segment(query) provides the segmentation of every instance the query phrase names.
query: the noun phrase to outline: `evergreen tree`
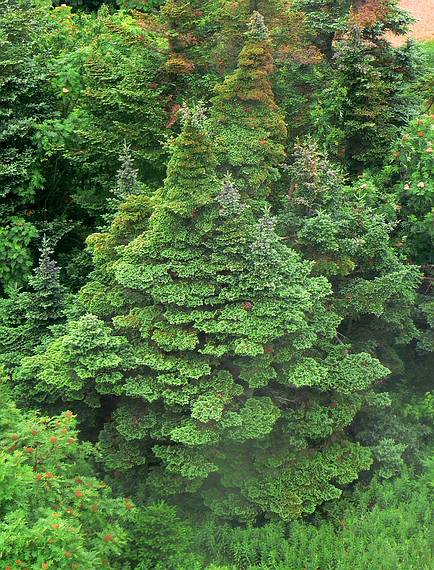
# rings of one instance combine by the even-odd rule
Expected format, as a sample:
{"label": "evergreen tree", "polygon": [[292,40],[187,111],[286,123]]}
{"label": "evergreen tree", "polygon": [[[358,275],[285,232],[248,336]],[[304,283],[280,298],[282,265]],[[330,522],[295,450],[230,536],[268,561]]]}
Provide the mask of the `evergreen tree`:
{"label": "evergreen tree", "polygon": [[166,69],[172,74],[176,75],[181,74],[187,74],[193,72],[196,66],[193,60],[189,56],[192,47],[198,39],[198,31],[199,18],[202,14],[201,7],[202,2],[195,0],[167,0],[160,10],[168,30],[169,55],[166,65]]}
{"label": "evergreen tree", "polygon": [[333,53],[333,44],[336,34],[344,28],[349,13],[350,7],[354,3],[350,0],[294,0],[292,4],[293,9],[301,11],[305,14],[308,22],[312,39],[324,55],[331,60]]}
{"label": "evergreen tree", "polygon": [[361,0],[357,1],[351,0],[293,0],[291,9],[302,11],[306,16],[311,31],[312,39],[329,61],[333,59],[335,52],[336,42],[354,23],[363,30],[363,34],[376,42],[385,40],[381,37],[386,31],[398,35],[402,35],[408,32],[408,26],[413,20],[411,16],[399,6],[399,0]]}
{"label": "evergreen tree", "polygon": [[[334,341],[340,318],[325,306],[331,288],[324,277],[310,277],[311,266],[281,242],[274,230],[275,218],[266,210],[258,222],[230,179],[222,185],[216,178],[213,167],[215,161],[202,108],[182,111],[183,130],[173,147],[165,184],[154,200],[152,212],[143,232],[121,246],[111,247],[116,218],[108,233],[94,236],[90,241],[95,254],[96,270],[80,299],[95,312],[69,323],[67,335],[55,340],[43,354],[27,361],[27,378],[34,375],[50,389],[60,390],[66,398],[86,398],[91,405],[100,396],[110,396],[115,410],[100,436],[101,459],[112,469],[127,470],[139,465],[150,496],[173,495],[194,491],[218,516],[251,520],[261,513],[288,519],[314,510],[318,503],[340,496],[339,485],[348,483],[371,464],[369,450],[349,441],[344,432],[364,402],[366,390],[389,371],[367,353],[351,354],[351,347]],[[109,300],[102,304],[99,296],[107,283]]]}
{"label": "evergreen tree", "polygon": [[319,149],[314,141],[310,140],[303,144],[297,144],[289,171],[289,194],[281,215],[282,231],[306,259],[314,260],[314,273],[328,276],[333,285],[333,306],[343,319],[339,329],[342,339],[348,339],[362,350],[367,350],[378,357],[395,372],[403,372],[403,362],[399,355],[399,345],[408,343],[419,335],[412,318],[413,308],[420,279],[419,267],[406,263],[394,249],[393,232],[396,226],[396,205],[393,201],[385,200],[369,177],[363,178],[351,186],[346,183],[344,176]]}
{"label": "evergreen tree", "polygon": [[240,54],[238,68],[226,78],[222,85],[216,87],[217,95],[213,99],[213,136],[216,143],[220,170],[232,174],[243,196],[249,196],[259,201],[269,195],[273,185],[279,178],[278,166],[284,161],[285,155],[284,145],[286,137],[286,127],[283,117],[276,104],[270,79],[273,68],[273,60],[272,49],[268,31],[261,14],[254,12],[250,20],[245,44]]}
{"label": "evergreen tree", "polygon": [[66,303],[66,291],[60,282],[60,269],[52,257],[53,252],[47,239],[44,235],[41,246],[39,263],[29,281],[30,287],[28,291],[15,291],[8,297],[0,300],[0,363],[9,368],[17,366],[23,357],[32,354],[50,335],[50,327],[61,323],[65,315]]}
{"label": "evergreen tree", "polygon": [[259,12],[263,17],[272,37],[277,38],[283,29],[289,25],[288,13],[290,9],[290,3],[285,0],[242,0],[235,2],[228,0],[218,0],[214,17],[219,26],[216,36],[215,59],[222,71],[232,70],[236,67],[241,48],[245,42],[245,34],[248,30],[249,22],[254,12]]}
{"label": "evergreen tree", "polygon": [[112,197],[108,199],[108,207],[109,213],[104,217],[107,221],[111,220],[121,204],[127,200],[131,196],[140,194],[145,190],[138,180],[138,169],[134,168],[134,162],[129,145],[124,142],[124,148],[119,158],[120,166],[117,172],[116,179],[116,183],[112,191]]}
{"label": "evergreen tree", "polygon": [[365,167],[375,170],[381,168],[392,144],[402,127],[412,118],[420,101],[409,89],[418,77],[418,58],[414,47],[410,42],[401,47],[393,48],[385,36],[385,32],[404,33],[408,21],[393,6],[394,2],[384,3],[373,2],[379,10],[369,9],[370,2],[360,4],[358,9],[349,13],[346,25],[334,41],[332,66],[317,105],[313,112],[314,126],[333,156],[342,159],[351,172],[359,173]]}

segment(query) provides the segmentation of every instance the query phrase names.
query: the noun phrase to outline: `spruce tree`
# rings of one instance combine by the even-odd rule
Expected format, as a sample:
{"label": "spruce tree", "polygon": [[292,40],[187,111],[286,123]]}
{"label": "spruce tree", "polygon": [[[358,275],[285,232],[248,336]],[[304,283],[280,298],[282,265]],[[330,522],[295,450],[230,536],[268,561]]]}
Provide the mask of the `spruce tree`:
{"label": "spruce tree", "polygon": [[39,263],[29,281],[30,288],[26,291],[15,290],[8,298],[0,299],[0,363],[8,368],[12,368],[18,365],[23,357],[30,355],[50,336],[50,327],[61,323],[65,315],[66,303],[66,291],[60,281],[60,268],[52,258],[53,251],[45,235],[41,243]]}
{"label": "spruce tree", "polygon": [[350,345],[336,342],[336,329],[341,319],[327,307],[330,286],[325,278],[311,276],[311,262],[303,262],[274,232],[275,219],[266,209],[258,220],[230,177],[221,182],[215,177],[215,160],[203,109],[182,110],[183,129],[173,146],[165,183],[154,199],[150,214],[143,212],[142,232],[119,244],[113,236],[117,226],[116,217],[109,231],[89,240],[95,256],[96,270],[81,296],[81,303],[93,312],[69,323],[67,334],[55,340],[45,353],[27,361],[27,377],[34,376],[50,390],[59,390],[66,399],[76,397],[97,406],[99,397],[109,398],[114,409],[100,436],[101,458],[109,468],[130,472],[137,486],[144,485],[150,497],[193,493],[218,515],[234,519],[251,520],[261,513],[288,519],[313,511],[320,502],[340,496],[340,486],[353,480],[370,465],[370,450],[350,442],[345,432],[366,398],[371,385],[389,371],[367,353],[352,353]]}
{"label": "spruce tree", "polygon": [[172,75],[188,74],[194,71],[196,66],[194,62],[189,56],[194,48],[199,39],[200,22],[200,18],[203,14],[203,2],[195,0],[167,0],[161,8],[162,18],[167,27],[167,34],[169,46],[169,56],[166,64],[166,68]]}
{"label": "spruce tree", "polygon": [[235,2],[228,0],[218,0],[214,16],[219,26],[216,36],[215,57],[220,69],[224,71],[232,70],[236,67],[239,54],[244,42],[244,37],[249,25],[249,21],[255,11],[261,14],[272,36],[279,35],[289,22],[287,16],[291,6],[287,0],[242,0]]}
{"label": "spruce tree", "polygon": [[384,198],[368,175],[350,186],[341,170],[334,165],[313,140],[309,140],[303,144],[296,143],[289,172],[289,192],[281,216],[281,230],[304,257],[314,262],[314,274],[327,275],[333,286],[333,306],[343,319],[339,329],[342,338],[356,344],[362,350],[367,350],[378,357],[395,372],[402,372],[403,364],[398,347],[418,337],[418,332],[413,321],[412,313],[420,278],[420,271],[418,267],[405,262],[394,247],[393,232],[396,227],[396,203]]}
{"label": "spruce tree", "polygon": [[216,145],[220,171],[224,173],[228,172],[232,174],[243,197],[247,196],[259,200],[269,196],[273,185],[279,178],[279,166],[285,159],[286,126],[275,100],[270,76],[273,71],[273,53],[268,31],[261,14],[254,12],[249,22],[245,44],[240,54],[238,66],[234,72],[227,76],[223,84],[216,88],[217,95],[212,100],[213,135]]}
{"label": "spruce tree", "polygon": [[392,144],[401,130],[414,115],[420,102],[415,94],[409,93],[418,76],[418,56],[413,44],[408,42],[400,47],[392,47],[385,34],[390,33],[402,34],[408,31],[408,18],[395,6],[395,2],[381,3],[367,2],[350,11],[340,32],[335,37],[333,44],[333,56],[330,69],[326,70],[325,83],[313,113],[313,118],[316,129],[329,151],[335,158],[339,158],[352,173],[360,173],[365,167],[374,170],[381,169]]}

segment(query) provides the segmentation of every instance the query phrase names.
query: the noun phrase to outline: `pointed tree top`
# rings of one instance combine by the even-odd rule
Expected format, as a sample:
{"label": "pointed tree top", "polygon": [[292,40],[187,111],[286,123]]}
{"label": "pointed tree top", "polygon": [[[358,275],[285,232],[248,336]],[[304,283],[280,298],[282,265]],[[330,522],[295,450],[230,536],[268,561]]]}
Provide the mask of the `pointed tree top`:
{"label": "pointed tree top", "polygon": [[255,241],[252,245],[252,251],[256,254],[262,255],[270,261],[273,259],[273,252],[275,244],[279,242],[279,238],[274,230],[277,220],[277,218],[271,214],[271,209],[269,205],[264,208],[261,216],[257,224],[257,237]]}
{"label": "pointed tree top", "polygon": [[50,244],[50,240],[44,232],[41,242],[41,246],[39,248],[40,255],[40,259],[46,258],[50,257],[53,253],[53,249],[51,245]]}
{"label": "pointed tree top", "polygon": [[190,125],[194,128],[201,130],[203,130],[205,125],[206,119],[206,108],[202,101],[193,106],[189,108],[185,103],[180,109],[179,113],[183,126],[187,126]]}
{"label": "pointed tree top", "polygon": [[[46,298],[49,294],[52,298],[52,302],[50,301],[49,305],[42,305],[35,296],[33,305],[28,308],[27,314],[28,318],[35,318],[38,320],[48,320],[51,318],[55,319],[61,314],[63,306],[64,289],[60,282],[60,268],[57,263],[52,257],[54,251],[52,246],[53,242],[44,234],[39,248],[40,254],[38,266],[34,268],[33,274],[29,279],[29,283],[35,295],[41,295]],[[53,300],[55,296],[57,300]]]}
{"label": "pointed tree top", "polygon": [[220,207],[220,215],[225,217],[240,214],[247,206],[241,202],[241,196],[239,191],[235,185],[231,175],[229,172],[225,176],[220,191],[215,198]]}
{"label": "pointed tree top", "polygon": [[124,144],[119,160],[121,164],[117,172],[116,181],[116,187],[113,192],[117,198],[123,200],[131,194],[136,193],[138,188],[138,170],[134,168],[134,161],[131,154],[130,146],[125,141]]}
{"label": "pointed tree top", "polygon": [[258,11],[254,11],[252,14],[248,24],[248,30],[245,35],[250,39],[257,40],[266,40],[269,36],[269,32],[267,26],[265,25],[264,18]]}

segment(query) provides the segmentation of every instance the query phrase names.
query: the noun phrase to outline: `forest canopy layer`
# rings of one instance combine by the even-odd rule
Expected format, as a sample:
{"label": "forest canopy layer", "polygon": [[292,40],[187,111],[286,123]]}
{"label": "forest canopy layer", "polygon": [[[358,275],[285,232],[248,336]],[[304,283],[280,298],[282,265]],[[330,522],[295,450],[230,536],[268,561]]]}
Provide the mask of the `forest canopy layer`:
{"label": "forest canopy layer", "polygon": [[0,566],[5,569],[272,570],[431,569],[434,378],[434,249],[433,70],[432,45],[404,39],[413,20],[394,0],[147,0],[71,0],[68,5],[46,0],[0,0]]}

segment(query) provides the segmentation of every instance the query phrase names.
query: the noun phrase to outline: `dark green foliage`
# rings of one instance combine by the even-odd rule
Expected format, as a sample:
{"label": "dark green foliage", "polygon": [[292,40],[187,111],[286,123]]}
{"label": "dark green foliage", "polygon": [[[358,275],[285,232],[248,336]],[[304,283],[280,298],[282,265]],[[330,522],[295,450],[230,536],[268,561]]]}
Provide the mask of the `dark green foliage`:
{"label": "dark green foliage", "polygon": [[56,161],[57,168],[50,167],[47,181],[52,193],[48,199],[56,200],[59,193],[93,215],[103,212],[118,169],[118,159],[127,143],[135,164],[143,180],[150,184],[160,180],[164,171],[164,151],[161,147],[165,119],[165,86],[160,83],[160,69],[164,62],[161,41],[155,40],[152,32],[142,28],[139,21],[121,12],[111,15],[103,7],[96,16],[72,15],[66,7],[59,7],[55,12],[57,27],[50,42],[57,55],[51,62],[53,81],[60,103],[59,115],[46,121],[39,130],[38,138],[41,151],[51,166]]}
{"label": "dark green foliage", "polygon": [[365,37],[358,25],[354,24],[348,31],[345,37],[336,44],[334,57],[335,73],[331,74],[331,81],[326,89],[324,106],[320,101],[313,117],[319,133],[334,156],[342,158],[351,170],[359,173],[364,166],[375,170],[382,166],[388,151],[402,128],[413,114],[416,102],[407,91],[416,78],[415,63],[416,56],[414,46],[408,44],[399,48],[393,48],[384,41],[373,42],[371,37]]}
{"label": "dark green foliage", "polygon": [[393,247],[392,232],[395,227],[395,204],[386,202],[369,178],[362,179],[351,187],[347,185],[344,177],[318,149],[317,145],[311,141],[304,145],[296,145],[293,161],[288,171],[290,187],[288,197],[282,215],[283,230],[305,257],[313,260],[315,273],[328,275],[333,285],[333,305],[343,319],[339,330],[341,342],[352,341],[362,348],[376,354],[385,364],[393,370],[402,365],[396,352],[396,343],[410,342],[418,333],[412,319],[412,312],[420,279],[420,271],[417,266],[406,264]]}
{"label": "dark green foliage", "polygon": [[60,281],[60,269],[55,261],[51,257],[53,253],[45,236],[41,246],[39,263],[29,281],[30,287],[28,291],[20,291],[16,290],[7,298],[0,299],[0,363],[8,368],[18,365],[23,357],[31,354],[50,337],[50,327],[61,323],[65,316],[66,302],[66,292]]}
{"label": "dark green foliage", "polygon": [[395,229],[395,247],[410,260],[420,264],[423,275],[416,306],[414,311],[417,324],[420,330],[417,351],[407,353],[407,374],[413,375],[413,371],[417,370],[419,377],[431,378],[434,355],[434,308],[432,291],[434,251],[434,190],[432,173],[434,165],[432,140],[433,134],[433,116],[422,115],[419,119],[413,120],[400,139],[395,142],[387,165],[379,177],[379,182],[386,188],[397,205],[399,225]]}
{"label": "dark green foliage", "polygon": [[192,528],[180,520],[175,509],[164,503],[158,503],[142,509],[135,509],[132,518],[129,528],[129,549],[125,556],[133,569],[140,570],[198,570],[203,567],[199,562],[200,557],[192,552],[193,533]]}
{"label": "dark green foliage", "polygon": [[378,39],[385,33],[390,32],[399,35],[406,33],[413,19],[408,13],[399,7],[399,0],[364,0],[360,2],[356,2],[349,0],[294,0],[292,9],[299,10],[305,13],[310,27],[310,32],[313,40],[329,60],[333,59],[335,42],[349,26],[356,24],[361,30],[366,38],[379,43],[385,38]]}
{"label": "dark green foliage", "polygon": [[433,247],[434,241],[434,184],[433,180],[434,162],[434,131],[433,118],[428,115],[423,115],[417,119],[413,120],[402,136],[394,145],[390,155],[389,163],[386,167],[382,176],[381,182],[388,185],[399,207],[399,215],[401,222],[397,232],[399,239],[397,246],[404,249],[409,258],[422,265],[434,263]]}
{"label": "dark green foliage", "polygon": [[343,161],[350,172],[359,174],[364,167],[373,170],[381,168],[390,147],[402,128],[414,114],[420,102],[414,92],[420,68],[418,51],[411,42],[393,49],[385,33],[401,35],[406,33],[411,18],[398,7],[398,2],[394,0],[368,0],[356,3],[346,1],[332,2],[321,0],[297,0],[294,5],[305,11],[317,44],[328,60],[328,64],[322,66],[323,85],[312,114],[314,129],[333,156]]}
{"label": "dark green foliage", "polygon": [[37,164],[34,137],[37,127],[53,111],[54,101],[49,82],[47,63],[44,59],[47,47],[39,40],[49,32],[50,24],[43,6],[35,7],[30,0],[1,0],[0,5],[0,221],[0,287],[4,290],[10,290],[23,284],[32,266],[32,260],[29,250],[29,244],[37,234],[36,227],[30,222],[30,204],[34,202],[35,192],[42,186],[42,176]]}

